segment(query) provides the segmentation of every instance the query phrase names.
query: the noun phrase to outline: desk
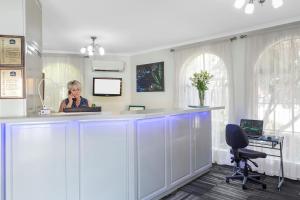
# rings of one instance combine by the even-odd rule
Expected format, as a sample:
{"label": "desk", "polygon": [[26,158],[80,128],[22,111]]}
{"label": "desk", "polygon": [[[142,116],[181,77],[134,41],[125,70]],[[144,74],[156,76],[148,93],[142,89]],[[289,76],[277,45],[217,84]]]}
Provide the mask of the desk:
{"label": "desk", "polygon": [[180,187],[209,171],[212,165],[211,124],[211,110],[224,109],[223,107],[205,108],[183,110],[179,109],[161,109],[127,112],[123,114],[114,114],[94,113],[41,116],[22,118],[0,119],[2,126],[2,140],[0,144],[0,160],[5,168],[0,176],[1,194],[5,193],[7,200],[49,200],[58,199],[62,200],[75,199],[88,200],[97,198],[98,199],[121,200],[119,199],[134,200],[160,199]]}
{"label": "desk", "polygon": [[[279,175],[278,191],[279,190],[280,190],[282,185],[284,181],[284,175],[283,160],[282,151],[283,147],[283,143],[284,137],[280,136],[272,136],[264,135],[258,138],[249,138],[249,146],[255,147],[259,147],[263,148],[276,150],[279,151],[279,155],[273,154],[267,154],[268,156],[279,157],[280,159],[280,167],[281,175]],[[280,145],[279,146],[279,147],[276,146]]]}

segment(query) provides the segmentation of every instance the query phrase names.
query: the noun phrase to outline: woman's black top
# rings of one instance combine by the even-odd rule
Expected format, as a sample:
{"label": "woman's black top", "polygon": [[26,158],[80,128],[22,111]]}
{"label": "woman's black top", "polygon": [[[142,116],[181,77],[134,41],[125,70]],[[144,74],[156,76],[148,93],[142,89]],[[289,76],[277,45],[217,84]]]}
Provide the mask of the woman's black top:
{"label": "woman's black top", "polygon": [[[80,103],[77,107],[76,105],[76,101],[73,100],[71,108],[86,107],[88,107],[88,100],[86,98],[80,97]],[[66,105],[68,105],[69,101],[69,99],[68,98],[64,100]]]}

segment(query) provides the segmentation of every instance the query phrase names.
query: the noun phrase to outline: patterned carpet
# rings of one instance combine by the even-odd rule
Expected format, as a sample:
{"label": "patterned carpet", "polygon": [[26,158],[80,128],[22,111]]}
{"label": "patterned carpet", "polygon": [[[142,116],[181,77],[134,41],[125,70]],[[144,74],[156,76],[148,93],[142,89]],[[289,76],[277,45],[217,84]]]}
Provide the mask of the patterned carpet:
{"label": "patterned carpet", "polygon": [[267,184],[267,189],[264,191],[260,185],[253,184],[249,182],[247,184],[248,190],[242,190],[241,181],[237,180],[235,181],[231,181],[228,185],[225,181],[225,176],[232,174],[232,168],[227,166],[214,165],[210,172],[202,176],[186,185],[164,198],[161,200],[300,200],[300,181],[295,181],[287,179],[286,178],[281,190],[282,191],[277,190],[278,177],[273,177],[262,175],[261,180]]}

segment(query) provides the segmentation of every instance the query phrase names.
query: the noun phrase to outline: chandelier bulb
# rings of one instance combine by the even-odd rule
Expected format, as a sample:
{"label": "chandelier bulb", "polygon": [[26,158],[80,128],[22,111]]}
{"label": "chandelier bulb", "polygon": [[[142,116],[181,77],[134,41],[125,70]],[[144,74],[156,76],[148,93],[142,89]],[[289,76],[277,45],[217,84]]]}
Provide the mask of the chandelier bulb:
{"label": "chandelier bulb", "polygon": [[272,0],[272,5],[275,9],[281,7],[283,4],[283,0]]}
{"label": "chandelier bulb", "polygon": [[248,4],[246,5],[245,9],[245,13],[248,14],[253,14],[255,8],[254,5],[253,0],[250,0]]}
{"label": "chandelier bulb", "polygon": [[234,7],[238,9],[240,9],[245,5],[246,1],[247,0],[235,0]]}
{"label": "chandelier bulb", "polygon": [[93,52],[93,46],[91,45],[90,44],[87,48],[88,53],[89,52]]}
{"label": "chandelier bulb", "polygon": [[86,47],[85,49],[84,47],[80,49],[81,54],[85,54],[86,52]]}
{"label": "chandelier bulb", "polygon": [[99,53],[102,57],[105,53],[105,49],[103,47],[99,47]]}

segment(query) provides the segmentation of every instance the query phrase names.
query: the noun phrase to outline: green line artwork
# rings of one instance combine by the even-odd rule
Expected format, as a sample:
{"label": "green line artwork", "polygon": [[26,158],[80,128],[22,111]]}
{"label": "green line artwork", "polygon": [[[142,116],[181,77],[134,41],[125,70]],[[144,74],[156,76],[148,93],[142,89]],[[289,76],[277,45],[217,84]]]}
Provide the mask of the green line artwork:
{"label": "green line artwork", "polygon": [[137,92],[159,92],[164,91],[164,62],[156,62],[158,63],[154,63],[139,65],[136,66],[137,90]]}

